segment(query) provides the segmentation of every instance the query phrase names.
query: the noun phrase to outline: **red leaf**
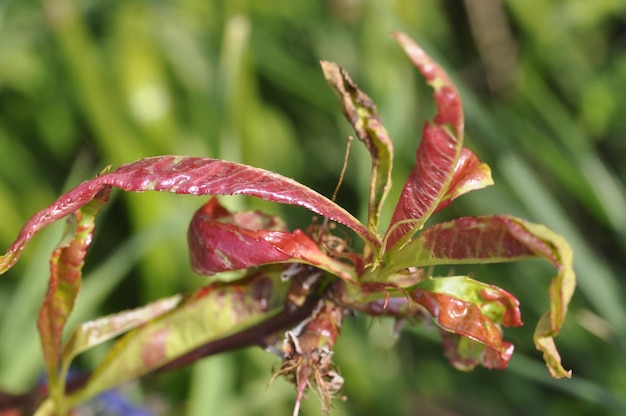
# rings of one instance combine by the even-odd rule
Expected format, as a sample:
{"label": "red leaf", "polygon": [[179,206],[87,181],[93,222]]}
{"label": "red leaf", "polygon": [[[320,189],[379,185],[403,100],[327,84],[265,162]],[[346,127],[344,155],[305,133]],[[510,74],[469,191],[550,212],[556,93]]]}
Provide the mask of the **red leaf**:
{"label": "red leaf", "polygon": [[77,404],[112,387],[154,371],[201,347],[258,325],[278,311],[282,304],[269,299],[271,293],[274,278],[262,275],[258,275],[242,284],[223,284],[217,283],[208,288],[202,288],[172,308],[128,332],[111,347],[105,356],[91,375],[87,383],[79,390],[68,396],[68,403]]}
{"label": "red leaf", "polygon": [[[480,308],[476,305],[448,295],[419,289],[411,292],[411,297],[418,303],[424,306],[431,314],[439,326],[445,330],[481,343],[491,351],[484,362],[480,361],[490,368],[505,368],[512,353],[511,344],[503,342],[499,328],[481,312]],[[451,350],[464,359],[469,355],[452,346],[443,344],[449,358],[453,356]],[[460,357],[458,362],[451,360],[456,367],[463,362]],[[448,337],[448,342],[452,340],[459,342],[455,337]],[[469,366],[465,369],[473,368]]]}
{"label": "red leaf", "polygon": [[423,267],[433,265],[490,263],[516,261],[533,258],[542,258],[548,260],[557,268],[558,272],[551,282],[549,290],[550,300],[550,310],[538,322],[534,337],[536,347],[543,352],[550,373],[555,377],[568,377],[572,375],[562,367],[553,339],[558,334],[563,323],[576,285],[576,279],[573,267],[573,256],[571,248],[563,238],[543,226],[508,216],[483,216],[481,217],[461,218],[429,227],[394,256],[392,261],[388,261],[380,274],[390,276],[399,271],[411,267]]}
{"label": "red leaf", "polygon": [[481,189],[487,186],[493,185],[490,168],[485,163],[481,163],[477,156],[467,148],[463,148],[460,156],[455,167],[453,176],[448,189],[440,202],[434,212],[436,212],[446,207],[455,199],[459,196],[473,190]]}
{"label": "red leaf", "polygon": [[237,194],[253,196],[269,201],[300,206],[347,226],[356,232],[367,242],[377,247],[380,243],[356,218],[332,201],[309,188],[293,180],[265,170],[222,160],[193,157],[171,156],[159,156],[123,165],[116,170],[102,175],[82,183],[59,198],[51,205],[35,214],[22,228],[17,238],[5,255],[0,257],[0,274],[13,266],[27,243],[41,228],[74,212],[94,198],[98,191],[108,186],[116,187],[126,191],[139,192],[155,190],[180,194],[203,195],[232,195]]}
{"label": "red leaf", "polygon": [[452,297],[464,302],[468,302],[478,306],[482,314],[487,318],[497,324],[501,324],[506,327],[517,326],[522,326],[521,315],[519,308],[519,301],[511,294],[499,287],[478,281],[465,276],[451,276],[447,277],[429,278],[417,283],[413,288]]}
{"label": "red leaf", "polygon": [[514,345],[503,340],[500,351],[473,340],[444,330],[440,330],[442,338],[444,353],[452,365],[459,370],[468,371],[473,369],[478,365],[491,369],[502,369],[506,368],[513,353]]}
{"label": "red leaf", "polygon": [[479,217],[465,217],[430,227],[421,234],[419,239],[424,241],[424,245],[431,253],[433,257],[459,260],[464,259],[479,259],[487,261],[508,261],[525,257],[533,257],[538,254],[556,265],[557,261],[551,249],[538,238],[528,233],[514,218],[506,216],[483,216]]}
{"label": "red leaf", "polygon": [[188,241],[190,249],[191,263],[193,270],[199,274],[208,275],[220,272],[259,266],[270,263],[291,262],[306,263],[330,272],[346,280],[356,281],[356,273],[352,268],[331,258],[321,251],[315,242],[299,229],[292,233],[275,230],[246,228],[252,226],[264,226],[269,227],[276,222],[270,217],[259,213],[245,213],[231,214],[220,205],[217,199],[212,199],[195,213],[188,232]]}
{"label": "red leaf", "polygon": [[59,389],[65,385],[63,375],[59,374],[59,364],[61,359],[63,330],[71,312],[81,286],[82,270],[87,249],[92,242],[93,232],[95,225],[95,217],[102,207],[108,200],[111,189],[107,187],[96,195],[94,201],[82,208],[76,211],[72,217],[68,219],[68,226],[63,240],[53,252],[50,262],[50,277],[48,289],[38,317],[37,324],[41,340],[42,349],[51,392],[53,394],[59,393]]}
{"label": "red leaf", "polygon": [[406,182],[392,217],[388,232],[386,249],[391,248],[402,239],[409,238],[414,231],[419,230],[444,197],[451,181],[461,153],[463,137],[463,115],[459,93],[443,69],[406,35],[400,33],[395,36],[413,63],[420,71],[433,90],[437,113],[433,121],[426,123],[423,130],[422,140],[417,150],[415,166]]}

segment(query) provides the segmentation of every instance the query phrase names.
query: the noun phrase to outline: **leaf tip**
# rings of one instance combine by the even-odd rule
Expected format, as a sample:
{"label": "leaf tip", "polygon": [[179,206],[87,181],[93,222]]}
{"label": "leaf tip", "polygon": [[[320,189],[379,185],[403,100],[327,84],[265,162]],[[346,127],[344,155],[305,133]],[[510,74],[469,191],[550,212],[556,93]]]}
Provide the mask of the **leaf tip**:
{"label": "leaf tip", "polygon": [[550,322],[550,314],[546,313],[539,321],[535,330],[534,339],[536,348],[543,353],[543,358],[550,374],[554,378],[571,378],[572,374],[572,370],[565,370],[561,363],[561,358],[553,338],[558,334],[558,329],[553,329],[549,328]]}

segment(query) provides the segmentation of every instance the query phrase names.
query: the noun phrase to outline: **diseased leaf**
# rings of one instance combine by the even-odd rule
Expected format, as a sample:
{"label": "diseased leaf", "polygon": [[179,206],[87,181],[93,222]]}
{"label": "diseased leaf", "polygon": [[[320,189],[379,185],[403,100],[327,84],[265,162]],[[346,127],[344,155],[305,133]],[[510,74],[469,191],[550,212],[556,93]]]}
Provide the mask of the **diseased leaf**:
{"label": "diseased leaf", "polygon": [[379,116],[375,105],[368,95],[362,92],[351,79],[345,70],[335,63],[322,61],[321,65],[326,79],[333,88],[339,97],[342,110],[347,120],[353,127],[359,139],[363,142],[370,153],[372,164],[369,201],[368,230],[373,234],[378,235],[378,225],[381,207],[391,186],[391,173],[393,153],[392,143],[385,128]]}
{"label": "diseased leaf", "polygon": [[472,370],[478,365],[491,369],[502,369],[506,368],[514,350],[514,345],[503,340],[499,351],[477,341],[441,329],[442,341],[444,352],[450,363],[456,368],[463,371],[468,371]]}
{"label": "diseased leaf", "polygon": [[205,275],[281,262],[294,262],[312,265],[352,282],[356,281],[355,269],[330,257],[321,251],[316,243],[300,229],[291,233],[283,231],[245,228],[251,226],[272,226],[274,222],[270,217],[257,213],[232,214],[223,208],[216,199],[212,199],[195,213],[188,231],[188,241],[192,268],[197,273]]}
{"label": "diseased leaf", "polygon": [[4,255],[0,257],[0,274],[11,268],[16,262],[28,241],[43,227],[70,214],[86,204],[102,189],[109,186],[132,192],[157,191],[196,195],[233,195],[237,194],[253,196],[269,201],[300,206],[318,214],[345,225],[353,230],[374,247],[378,247],[380,243],[377,237],[372,234],[352,215],[332,201],[309,188],[293,180],[265,170],[222,160],[194,157],[172,156],[161,156],[144,159],[120,166],[117,170],[105,173],[93,179],[84,182],[66,193],[51,205],[32,216],[22,228],[17,238]]}
{"label": "diseased leaf", "polygon": [[565,370],[561,364],[561,358],[554,341],[554,336],[558,335],[560,328],[554,329],[550,323],[551,315],[550,313],[545,313],[540,319],[535,329],[533,337],[537,349],[543,352],[543,358],[552,377],[557,378],[571,378],[572,374],[572,370]]}
{"label": "diseased leaf", "polygon": [[464,128],[463,113],[459,94],[453,83],[445,71],[416,43],[411,38],[405,34],[397,31],[394,36],[405,52],[413,64],[418,68],[428,84],[433,88],[434,92],[435,102],[438,112],[434,120],[436,124],[449,127],[452,134],[456,137],[462,137]]}
{"label": "diseased leaf", "polygon": [[543,352],[544,360],[552,376],[556,378],[571,377],[571,370],[566,370],[562,367],[560,357],[554,342],[554,337],[558,335],[565,319],[569,303],[573,295],[576,284],[575,273],[573,269],[573,252],[566,240],[543,225],[524,222],[529,232],[534,236],[540,239],[550,247],[556,260],[553,264],[557,267],[558,273],[551,283],[549,290],[551,304],[550,309],[539,321],[534,332],[534,341],[537,349]]}
{"label": "diseased leaf", "polygon": [[[426,290],[418,289],[410,292],[411,298],[426,308],[440,327],[446,331],[477,341],[492,351],[488,361],[495,368],[505,368],[510,357],[511,349],[510,344],[503,342],[500,330],[494,322],[485,316],[476,304],[442,293],[431,292]],[[447,354],[451,354],[450,349],[456,349],[461,361],[476,355],[474,350],[470,355],[463,349],[467,346],[461,341],[449,337],[449,341],[456,340],[457,344],[453,347],[449,345],[445,347]],[[463,347],[460,351],[457,347]],[[466,363],[468,369],[471,367]]]}
{"label": "diseased leaf", "polygon": [[[215,353],[255,345],[283,348],[285,362],[278,372],[294,379],[298,391],[296,413],[306,388],[316,386],[325,408],[344,382],[330,359],[346,311],[361,311],[370,315],[435,320],[441,333],[445,355],[455,367],[467,371],[478,365],[499,369],[506,368],[514,347],[502,339],[501,327],[522,325],[518,300],[500,288],[462,276],[432,278],[427,276],[429,265],[478,264],[537,258],[548,259],[559,271],[550,286],[550,310],[539,320],[533,337],[553,377],[570,377],[572,373],[564,370],[553,339],[561,329],[575,285],[571,249],[563,239],[545,227],[507,216],[464,218],[432,226],[416,236],[433,212],[440,210],[464,193],[492,185],[490,169],[463,145],[463,113],[459,94],[446,72],[406,35],[398,33],[395,38],[435,92],[436,116],[423,127],[423,137],[416,151],[416,165],[407,179],[382,243],[378,229],[381,207],[391,185],[392,145],[374,104],[336,63],[321,62],[325,77],[339,96],[342,111],[371,154],[372,164],[367,227],[329,199],[303,185],[272,172],[222,160],[176,156],[162,156],[129,163],[79,185],[36,214],[24,225],[14,243],[0,259],[0,275],[12,267],[31,238],[43,227],[70,214],[70,228],[52,257],[50,285],[38,321],[50,385],[50,397],[38,411],[42,414],[64,414],[80,402],[125,381],[154,371],[178,368]],[[299,229],[291,232],[280,218],[255,211],[230,213],[214,197],[194,214],[188,232],[192,269],[201,274],[230,273],[231,281],[215,281],[185,298],[179,295],[80,325],[61,351],[62,332],[79,290],[83,260],[92,237],[94,218],[114,187],[133,192],[156,191],[196,195],[248,195],[274,202],[300,206],[354,230],[368,244],[361,254],[350,247],[350,237],[339,238],[322,226],[309,236]],[[66,387],[65,376],[75,355],[124,333],[90,377]]]}
{"label": "diseased leaf", "polygon": [[445,294],[473,304],[479,307],[483,315],[495,323],[508,327],[518,326],[522,326],[521,315],[519,308],[519,301],[512,295],[503,289],[498,287],[474,280],[466,276],[453,276],[426,279],[413,287],[435,293]]}
{"label": "diseased leaf", "polygon": [[482,188],[493,185],[490,168],[487,164],[481,163],[476,155],[467,148],[463,148],[460,157],[457,162],[451,182],[447,191],[441,200],[434,212],[438,211],[449,205],[455,199],[459,196],[474,190],[482,189]]}
{"label": "diseased leaf", "polygon": [[523,220],[508,216],[495,216],[463,217],[429,227],[397,253],[392,264],[385,269],[385,273],[391,273],[412,266],[422,266],[453,264],[471,264],[516,261],[538,257],[545,258],[557,266],[558,260],[549,246],[526,229]]}
{"label": "diseased leaf", "polygon": [[68,220],[66,231],[59,246],[54,250],[50,262],[50,278],[48,288],[39,314],[37,323],[50,390],[52,395],[61,395],[65,384],[64,377],[59,374],[59,365],[61,357],[63,330],[72,310],[82,282],[82,270],[87,250],[92,241],[96,215],[108,200],[111,191],[110,187],[104,187],[94,196],[94,200],[75,212]]}
{"label": "diseased leaf", "polygon": [[445,196],[458,164],[463,142],[463,115],[459,93],[443,69],[406,35],[397,32],[396,38],[412,62],[420,71],[429,85],[433,88],[437,114],[433,120],[425,124],[421,141],[416,153],[416,163],[405,184],[393,214],[387,236],[386,249],[390,249],[398,243],[402,243],[411,237],[414,232],[420,229]]}
{"label": "diseased leaf", "polygon": [[272,280],[263,276],[257,276],[246,285],[233,284],[229,285],[217,284],[207,288],[203,288],[173,309],[161,315],[124,335],[109,351],[107,355],[94,371],[86,385],[68,397],[69,404],[76,404],[121,383],[144,375],[162,367],[179,357],[209,342],[244,330],[256,324],[277,311],[268,308],[275,307],[276,303],[266,298],[272,293]]}
{"label": "diseased leaf", "polygon": [[176,306],[182,298],[179,294],[168,298],[158,300],[142,307],[114,314],[83,323],[74,331],[63,348],[58,375],[53,378],[48,377],[48,384],[51,397],[54,402],[55,414],[66,414],[72,406],[67,400],[65,393],[67,386],[67,377],[73,359],[79,354],[151,320]]}
{"label": "diseased leaf", "polygon": [[168,311],[176,307],[182,299],[182,295],[175,295],[170,297],[157,300],[141,307],[101,317],[92,321],[85,322],[81,324],[75,329],[63,348],[63,362],[65,368],[69,368],[69,365],[74,358],[81,353],[95,346],[112,339],[136,327],[144,324]]}
{"label": "diseased leaf", "polygon": [[535,346],[544,353],[544,358],[552,375],[556,377],[569,377],[570,373],[563,369],[560,363],[560,358],[554,346],[553,338],[558,334],[563,323],[576,283],[573,267],[573,256],[571,248],[564,239],[544,226],[508,216],[482,216],[461,218],[429,227],[397,254],[393,263],[389,265],[381,272],[390,275],[396,271],[409,267],[450,264],[471,264],[516,261],[533,258],[543,258],[552,263],[558,272],[549,287],[550,301],[550,310],[538,323],[535,333]]}

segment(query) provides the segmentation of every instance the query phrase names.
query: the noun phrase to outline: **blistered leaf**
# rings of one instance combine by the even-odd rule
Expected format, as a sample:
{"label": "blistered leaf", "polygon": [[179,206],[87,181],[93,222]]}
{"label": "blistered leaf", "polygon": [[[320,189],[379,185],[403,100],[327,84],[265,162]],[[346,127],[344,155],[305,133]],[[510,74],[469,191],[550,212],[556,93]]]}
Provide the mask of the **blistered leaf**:
{"label": "blistered leaf", "polygon": [[429,227],[397,253],[386,272],[401,270],[407,267],[452,264],[471,264],[515,261],[537,257],[544,257],[555,265],[559,262],[550,247],[538,237],[528,231],[523,220],[508,216],[495,216],[465,217],[434,225]]}
{"label": "blistered leaf", "polygon": [[514,350],[514,345],[503,340],[499,351],[475,340],[453,333],[441,329],[443,349],[446,356],[451,364],[456,368],[463,371],[469,371],[480,365],[486,368],[495,369],[502,369],[506,368]]}
{"label": "blistered leaf", "polygon": [[431,292],[426,290],[419,289],[410,292],[412,299],[426,308],[440,327],[447,331],[479,342],[498,354],[500,365],[496,368],[505,368],[507,361],[506,354],[508,350],[503,342],[500,330],[494,322],[483,314],[481,310],[476,304],[442,293]]}
{"label": "blistered leaf", "polygon": [[402,250],[396,256],[383,272],[390,275],[394,272],[408,267],[450,264],[471,264],[516,261],[533,258],[543,258],[552,263],[558,272],[549,287],[550,301],[550,310],[538,323],[535,333],[535,346],[544,353],[544,358],[552,375],[556,377],[569,377],[570,373],[562,368],[560,358],[554,346],[553,338],[558,334],[563,323],[576,283],[573,267],[573,256],[571,248],[563,238],[542,225],[535,224],[509,216],[483,216],[456,219],[452,221],[434,225],[425,230]]}
{"label": "blistered leaf", "polygon": [[322,61],[321,65],[326,79],[333,88],[339,97],[343,113],[354,129],[359,139],[363,142],[370,153],[372,165],[369,200],[368,230],[374,234],[378,234],[378,223],[382,204],[391,186],[391,173],[393,153],[392,144],[379,116],[375,105],[368,95],[362,92],[351,79],[345,70],[335,63]]}
{"label": "blistered leaf", "polygon": [[473,304],[479,307],[483,315],[495,323],[508,327],[517,326],[522,326],[521,315],[519,308],[519,301],[512,295],[503,289],[496,286],[477,281],[466,276],[451,276],[425,279],[414,287],[431,292],[448,295]]}
{"label": "blistered leaf", "polygon": [[35,214],[22,228],[17,238],[5,255],[0,257],[0,274],[12,267],[28,242],[41,228],[70,214],[86,204],[103,188],[110,186],[133,192],[158,191],[196,195],[233,195],[237,194],[253,196],[269,201],[300,206],[327,218],[345,225],[353,230],[374,247],[379,245],[378,239],[373,235],[352,215],[332,201],[309,188],[293,180],[265,170],[222,160],[193,157],[171,156],[158,156],[123,165],[114,171],[105,173],[79,185],[62,196],[51,205]]}
{"label": "blistered leaf", "polygon": [[79,354],[153,319],[176,306],[181,298],[180,294],[172,297],[158,300],[142,307],[99,318],[82,324],[74,331],[63,348],[62,358],[60,362],[60,370],[57,376],[48,378],[48,385],[55,412],[52,414],[66,414],[73,405],[69,403],[65,394],[70,388],[66,380],[73,359]]}
{"label": "blistered leaf", "polygon": [[175,308],[124,335],[109,351],[107,355],[94,371],[84,387],[67,398],[71,404],[79,403],[105,390],[158,369],[179,357],[207,343],[244,330],[258,323],[275,312],[267,308],[275,304],[267,301],[266,293],[272,290],[271,283],[267,278],[260,276],[251,280],[248,285],[216,285],[212,287],[200,289],[196,295],[190,297]]}
{"label": "blistered leaf", "polygon": [[294,262],[312,265],[336,275],[345,280],[356,281],[356,273],[353,268],[326,255],[310,237],[300,230],[296,230],[292,233],[283,231],[250,228],[246,227],[267,226],[271,228],[273,222],[271,218],[258,213],[231,214],[221,206],[216,199],[212,199],[195,213],[188,231],[188,241],[192,268],[197,273],[205,275],[281,262]]}
{"label": "blistered leaf", "polygon": [[459,93],[443,69],[406,35],[397,32],[396,38],[412,62],[420,71],[433,90],[437,114],[433,120],[426,123],[423,130],[422,139],[416,152],[416,163],[405,184],[393,214],[387,237],[387,249],[391,248],[397,243],[411,237],[414,232],[420,229],[445,196],[458,164],[457,162],[461,154],[463,138],[463,115]]}
{"label": "blistered leaf", "polygon": [[61,356],[63,330],[68,319],[81,286],[84,259],[88,248],[92,241],[96,215],[108,200],[111,188],[105,187],[95,195],[94,200],[75,212],[68,220],[67,227],[61,242],[52,255],[50,262],[50,277],[48,289],[38,317],[37,323],[50,390],[53,394],[57,394],[64,385],[64,378],[59,376],[59,364]]}

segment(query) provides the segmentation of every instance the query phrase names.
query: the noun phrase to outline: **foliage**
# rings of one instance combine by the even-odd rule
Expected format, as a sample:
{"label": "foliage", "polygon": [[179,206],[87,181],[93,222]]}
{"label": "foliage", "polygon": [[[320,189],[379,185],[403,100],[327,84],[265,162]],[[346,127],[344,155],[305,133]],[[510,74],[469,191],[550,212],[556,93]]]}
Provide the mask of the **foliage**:
{"label": "foliage", "polygon": [[[459,69],[452,74],[464,98],[470,147],[493,167],[498,186],[463,198],[435,217],[443,222],[460,215],[510,212],[546,224],[565,235],[574,248],[580,290],[559,343],[576,378],[556,384],[545,377],[524,337],[530,335],[524,327],[509,332],[518,347],[506,372],[451,373],[438,357],[439,345],[429,332],[410,327],[390,352],[390,328],[386,321],[347,320],[336,349],[349,402],[335,402],[337,414],[377,409],[393,414],[412,413],[416,406],[432,414],[445,409],[463,409],[464,414],[510,413],[523,408],[539,412],[602,413],[623,411],[623,307],[622,297],[624,189],[622,131],[619,120],[621,67],[619,15],[622,6],[614,2],[510,2],[503,17],[494,11],[484,23],[477,22],[475,2],[466,2],[466,8],[437,2],[396,2],[387,8],[365,1],[344,9],[343,2],[307,2],[270,8],[261,3],[218,6],[213,3],[147,4],[132,2],[82,5],[85,9],[73,10],[73,3],[46,1],[46,15],[31,1],[4,4],[2,94],[0,172],[0,238],[7,247],[29,214],[47,203],[66,186],[89,177],[103,165],[168,153],[193,154],[240,161],[294,177],[330,195],[342,161],[341,129],[331,95],[325,93],[314,62],[321,58],[341,61],[375,99],[397,149],[393,181],[402,183],[413,161],[415,114],[428,115],[404,61],[387,42],[389,30],[402,27],[419,37],[446,67]],[[99,216],[105,227],[99,227],[72,322],[68,326],[173,293],[192,290],[200,283],[190,272],[181,233],[198,200],[149,194],[117,196]],[[208,405],[235,414],[272,412],[293,402],[293,392],[277,380],[266,393],[263,388],[272,358],[252,348],[240,353],[216,356],[189,369],[143,379],[145,394],[158,391],[175,404],[187,400],[189,414]],[[33,322],[45,290],[46,259],[58,240],[59,227],[33,240],[25,258],[0,286],[0,370],[1,384],[16,392],[31,386],[42,367]],[[473,273],[514,293],[521,301],[525,322],[536,321],[543,312],[535,308],[548,302],[535,275],[550,276],[540,264],[525,262],[520,269],[515,264],[472,269],[456,266],[452,274]],[[366,219],[368,190],[362,178],[370,168],[358,147],[354,149],[338,202]],[[288,218],[289,225],[302,227],[311,220],[296,210],[282,210],[250,200],[244,203]],[[480,34],[494,27],[512,31],[514,37],[499,36],[497,46],[483,47]],[[84,368],[93,368],[102,357],[100,349],[78,358]],[[244,199],[222,200],[233,211],[242,210]],[[392,216],[388,205],[381,212],[382,224]],[[395,201],[401,188],[391,189],[390,200]],[[374,355],[380,359],[367,366],[360,365]],[[503,276],[525,276],[517,281],[504,280]],[[449,274],[447,267],[437,267],[439,274]]]}
{"label": "foliage", "polygon": [[[215,353],[217,343],[227,350],[255,343],[277,352],[284,362],[277,374],[293,380],[298,392],[294,414],[298,414],[303,394],[314,387],[326,412],[344,384],[331,358],[345,316],[355,311],[405,320],[429,313],[440,328],[446,356],[455,367],[469,371],[478,365],[503,370],[512,356],[513,344],[502,340],[500,326],[521,326],[519,302],[505,290],[462,276],[435,278],[425,273],[425,266],[460,263],[472,264],[545,258],[559,270],[550,287],[550,309],[541,319],[535,331],[535,343],[554,377],[571,377],[563,368],[552,337],[559,333],[575,286],[571,250],[567,243],[548,229],[508,216],[468,217],[424,228],[429,217],[460,195],[492,184],[490,171],[463,143],[463,114],[460,95],[446,73],[412,40],[399,32],[396,39],[433,89],[438,115],[425,124],[414,167],[405,184],[386,231],[379,234],[380,210],[389,190],[393,156],[392,144],[372,102],[337,64],[321,62],[326,78],[339,95],[344,113],[371,155],[372,166],[367,227],[334,202],[298,182],[268,171],[218,159],[172,156],[162,156],[138,160],[79,184],[29,219],[5,255],[0,258],[0,274],[12,268],[28,243],[42,227],[70,215],[67,229],[50,261],[51,273],[38,324],[46,370],[48,395],[36,414],[65,414],[85,400],[129,380],[155,371],[178,367]],[[163,298],[144,306],[81,324],[64,344],[62,337],[80,290],[85,256],[92,241],[96,215],[108,201],[113,187],[135,192],[156,191],[195,195],[250,195],[269,201],[304,207],[326,218],[324,224],[290,232],[280,219],[256,211],[232,214],[213,198],[195,213],[187,233],[192,267],[196,273],[214,276],[212,282],[190,295]],[[74,385],[68,393],[67,375],[77,354],[125,333],[112,347],[83,385]],[[351,247],[349,241],[332,234],[328,219],[347,226],[365,242],[361,254]],[[241,278],[222,283],[219,273],[242,271]]]}

